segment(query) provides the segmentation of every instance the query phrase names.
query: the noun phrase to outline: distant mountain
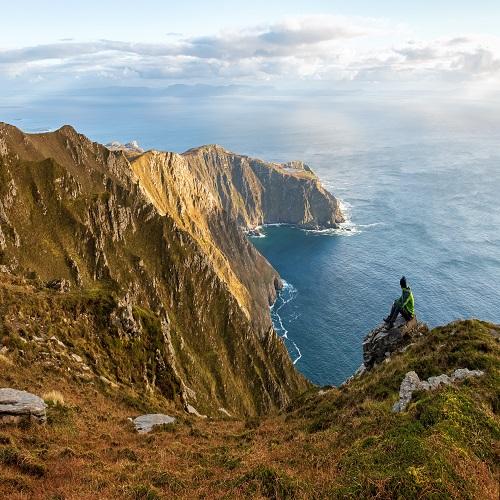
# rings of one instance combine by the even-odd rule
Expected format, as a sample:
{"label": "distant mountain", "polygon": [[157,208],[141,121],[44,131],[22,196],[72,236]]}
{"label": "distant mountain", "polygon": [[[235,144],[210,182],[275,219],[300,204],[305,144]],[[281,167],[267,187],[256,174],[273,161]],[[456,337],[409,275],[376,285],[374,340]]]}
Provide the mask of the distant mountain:
{"label": "distant mountain", "polygon": [[247,93],[252,94],[256,93],[260,94],[269,92],[274,88],[270,86],[261,86],[237,85],[233,84],[225,85],[195,84],[173,84],[163,87],[125,86],[96,87],[94,88],[72,89],[69,93],[70,95],[81,96],[124,97],[160,97],[164,96],[181,97],[204,97],[243,94]]}

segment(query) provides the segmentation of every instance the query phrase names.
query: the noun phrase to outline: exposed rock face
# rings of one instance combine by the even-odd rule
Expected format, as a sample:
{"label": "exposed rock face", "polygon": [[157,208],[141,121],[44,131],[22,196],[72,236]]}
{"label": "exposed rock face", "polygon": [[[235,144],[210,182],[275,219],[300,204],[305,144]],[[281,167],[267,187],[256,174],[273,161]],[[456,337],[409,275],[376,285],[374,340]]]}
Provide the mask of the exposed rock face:
{"label": "exposed rock face", "polygon": [[394,352],[403,349],[411,343],[415,337],[423,334],[428,330],[426,326],[418,321],[415,317],[407,323],[403,318],[399,317],[392,328],[388,331],[385,324],[380,325],[368,333],[363,342],[363,364],[366,369],[370,369],[376,364],[381,362],[388,357]]}
{"label": "exposed rock face", "polygon": [[443,385],[449,385],[454,382],[463,380],[468,378],[482,376],[485,372],[478,370],[470,370],[466,368],[464,369],[457,369],[449,376],[445,374],[437,376],[431,377],[425,381],[420,380],[416,372],[411,371],[406,374],[400,386],[399,399],[393,406],[392,411],[397,413],[405,411],[411,400],[414,391],[421,391],[434,390]]}
{"label": "exposed rock face", "polygon": [[[112,151],[83,137],[68,125],[52,133],[28,135],[11,126],[0,123],[0,266],[11,272],[44,280],[63,279],[75,287],[113,292],[114,297],[103,310],[113,344],[122,346],[124,354],[140,348],[144,354],[130,364],[142,363],[142,384],[146,390],[159,390],[173,399],[179,398],[183,406],[194,403],[201,412],[209,414],[209,408],[227,407],[232,414],[251,414],[282,406],[309,384],[294,369],[284,345],[273,330],[268,307],[282,284],[277,273],[249,242],[241,229],[265,223],[284,222],[309,227],[329,227],[343,220],[336,199],[324,190],[309,168],[299,163],[277,165],[233,154],[213,145],[180,154],[151,152],[128,158],[121,150]],[[130,383],[129,371],[116,374],[117,383]],[[105,340],[97,339],[106,350]]]}
{"label": "exposed rock face", "polygon": [[28,392],[9,388],[0,388],[0,423],[18,423],[23,420],[32,420],[39,423],[44,423],[46,420],[46,404],[41,398]]}
{"label": "exposed rock face", "polygon": [[146,414],[140,416],[133,419],[133,423],[136,429],[140,433],[147,433],[151,431],[154,427],[160,425],[171,424],[175,422],[175,418],[164,414]]}
{"label": "exposed rock face", "polygon": [[323,228],[334,227],[339,223],[344,221],[337,199],[323,188],[319,180],[309,167],[301,162],[292,162],[284,164],[264,162],[260,160],[229,152],[217,145],[212,145],[190,150],[182,155],[194,169],[207,175],[212,172],[212,190],[219,198],[224,208],[245,227],[253,227],[268,223],[280,223],[291,224],[308,228]]}
{"label": "exposed rock face", "polygon": [[52,289],[58,291],[62,293],[66,293],[70,291],[71,285],[70,281],[65,279],[54,279],[46,283],[46,288]]}

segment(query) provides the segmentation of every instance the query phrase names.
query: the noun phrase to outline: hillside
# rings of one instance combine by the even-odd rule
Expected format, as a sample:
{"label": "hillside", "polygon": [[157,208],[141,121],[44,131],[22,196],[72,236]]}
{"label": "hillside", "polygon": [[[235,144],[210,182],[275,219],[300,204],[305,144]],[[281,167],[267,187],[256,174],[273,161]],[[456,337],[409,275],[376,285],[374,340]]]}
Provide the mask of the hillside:
{"label": "hillside", "polygon": [[[238,155],[211,144],[180,154],[156,151],[123,151],[119,144],[107,149],[66,126],[52,133],[26,134],[12,126],[0,123],[0,407],[0,497],[19,499],[153,498],[498,498],[500,326],[475,320],[459,321],[431,330],[420,324],[410,331],[394,330],[397,338],[384,329],[374,329],[364,341],[366,368],[339,388],[313,386],[295,370],[284,345],[273,329],[268,308],[283,285],[276,271],[246,238],[245,231],[265,223],[288,223],[307,228],[332,227],[343,221],[337,200],[323,188],[314,173],[303,163],[276,164]],[[47,422],[38,424],[39,413],[18,419],[10,407],[14,402],[11,389],[28,391],[46,414]],[[149,413],[165,414],[176,420],[145,434],[137,433],[130,419]]]}
{"label": "hillside", "polygon": [[[179,412],[167,399],[140,393],[92,377],[92,381],[70,353],[79,346],[36,340],[23,341],[9,333],[8,347],[0,357],[0,386],[25,389],[45,396],[49,403],[47,424],[0,429],[0,495],[10,498],[275,498],[445,498],[498,499],[499,382],[500,326],[470,319],[434,329],[402,352],[340,388],[311,389],[295,400],[283,412],[246,420],[221,416],[213,419],[202,419]],[[415,394],[406,412],[393,413],[391,409],[398,396],[399,385],[408,371],[415,370],[423,379],[465,367],[484,371],[485,375],[431,391]],[[137,434],[128,419],[145,412],[165,411],[178,418],[176,422],[145,435]],[[9,283],[6,288],[29,292],[29,284]]]}
{"label": "hillside", "polygon": [[[342,220],[336,199],[322,188],[317,178],[301,164],[291,173],[284,167],[233,154],[213,145],[181,154],[150,151],[131,158],[118,148],[109,149],[91,141],[67,125],[52,133],[26,134],[8,124],[0,124],[0,264],[4,272],[37,280],[39,289],[50,280],[67,280],[73,291],[67,300],[77,302],[76,311],[85,311],[90,297],[99,297],[106,305],[98,314],[107,314],[104,318],[89,310],[89,330],[85,329],[76,315],[76,331],[60,328],[64,337],[95,338],[107,344],[105,357],[113,356],[117,348],[132,360],[135,350],[144,350],[140,367],[135,364],[133,383],[148,391],[157,391],[184,407],[190,406],[210,415],[222,408],[234,414],[254,414],[281,407],[309,385],[294,369],[283,344],[273,330],[268,309],[282,283],[277,273],[247,240],[242,230],[264,222],[287,222],[310,226],[328,226]],[[132,383],[130,378],[93,355],[94,343],[82,344],[80,355],[90,356],[97,374],[104,370],[117,383]],[[293,200],[295,211],[266,201],[279,190]],[[58,327],[49,320],[49,324],[36,321],[31,330],[38,337]],[[38,319],[51,308],[50,300],[40,299],[40,309],[30,311]]]}

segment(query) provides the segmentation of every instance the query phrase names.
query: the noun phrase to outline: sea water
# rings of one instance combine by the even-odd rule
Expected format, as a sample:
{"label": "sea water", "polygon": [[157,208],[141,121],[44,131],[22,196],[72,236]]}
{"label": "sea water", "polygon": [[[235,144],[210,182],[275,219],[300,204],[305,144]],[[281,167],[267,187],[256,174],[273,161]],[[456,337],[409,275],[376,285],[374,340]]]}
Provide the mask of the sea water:
{"label": "sea water", "polygon": [[262,97],[236,96],[196,98],[82,98],[61,96],[16,106],[0,102],[0,118],[27,131],[54,129],[68,122],[97,142],[138,140],[143,147],[180,152],[203,143],[218,143],[231,150],[273,161],[303,160],[313,168],[328,189],[341,200],[347,221],[339,230],[307,231],[285,226],[264,227],[265,237],[251,239],[285,279],[285,287],[270,311],[278,334],[283,337],[295,366],[316,384],[339,384],[354,372],[362,360],[362,338],[388,314],[391,303],[400,294],[399,278],[405,274],[414,293],[418,318],[433,326],[464,318],[475,317],[500,323],[500,103],[483,100],[465,100],[443,96],[377,94],[373,95],[343,94],[320,97]]}

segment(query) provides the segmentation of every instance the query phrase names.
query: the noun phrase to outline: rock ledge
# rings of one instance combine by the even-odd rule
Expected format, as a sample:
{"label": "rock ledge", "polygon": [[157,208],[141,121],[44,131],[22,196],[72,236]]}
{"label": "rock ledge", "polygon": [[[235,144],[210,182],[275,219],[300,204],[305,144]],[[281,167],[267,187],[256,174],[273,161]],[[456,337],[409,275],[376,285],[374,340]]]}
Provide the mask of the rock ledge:
{"label": "rock ledge", "polygon": [[0,388],[0,423],[18,423],[23,420],[31,420],[40,423],[46,422],[46,404],[41,398],[31,393],[10,388]]}
{"label": "rock ledge", "polygon": [[374,365],[383,361],[387,358],[394,352],[403,349],[411,343],[415,337],[420,336],[428,330],[425,324],[421,323],[415,318],[407,322],[403,318],[399,318],[391,329],[387,331],[386,324],[381,324],[367,334],[363,342],[363,362],[366,369],[371,369]]}

